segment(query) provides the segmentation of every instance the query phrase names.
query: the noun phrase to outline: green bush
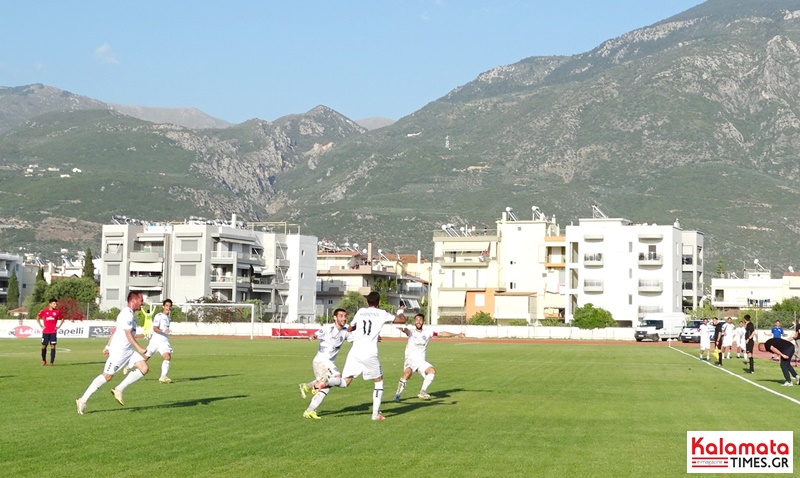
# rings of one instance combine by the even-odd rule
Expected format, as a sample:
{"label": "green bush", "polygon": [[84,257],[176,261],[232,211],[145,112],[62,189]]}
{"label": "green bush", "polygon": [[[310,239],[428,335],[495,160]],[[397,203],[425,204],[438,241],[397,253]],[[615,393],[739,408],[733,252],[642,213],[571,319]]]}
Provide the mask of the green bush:
{"label": "green bush", "polygon": [[491,315],[485,312],[481,311],[471,317],[468,322],[469,325],[494,325],[495,322]]}
{"label": "green bush", "polygon": [[540,321],[541,326],[546,326],[553,327],[557,326],[564,327],[568,327],[571,325],[567,323],[562,319],[554,318],[548,318]]}
{"label": "green bush", "polygon": [[513,319],[508,321],[507,325],[512,326],[526,326],[529,324],[527,320],[521,319]]}
{"label": "green bush", "polygon": [[585,329],[594,329],[599,328],[612,327],[617,325],[610,312],[601,308],[596,308],[590,303],[588,303],[584,306],[576,309],[574,315],[574,323],[578,328]]}

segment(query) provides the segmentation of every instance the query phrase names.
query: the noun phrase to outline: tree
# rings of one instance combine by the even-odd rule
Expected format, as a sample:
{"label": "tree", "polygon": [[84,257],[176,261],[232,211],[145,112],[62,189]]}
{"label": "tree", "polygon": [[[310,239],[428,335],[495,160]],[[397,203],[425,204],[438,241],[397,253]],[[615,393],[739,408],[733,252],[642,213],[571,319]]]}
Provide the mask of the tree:
{"label": "tree", "polygon": [[9,277],[7,292],[7,306],[10,310],[19,307],[19,285],[15,269],[12,269],[12,273],[10,279]]}
{"label": "tree", "polygon": [[715,277],[717,278],[721,278],[725,277],[725,270],[724,259],[720,257],[717,264],[717,268]]}
{"label": "tree", "polygon": [[352,318],[358,310],[360,308],[367,307],[367,302],[365,297],[356,291],[348,291],[337,306],[347,311],[348,317]]}
{"label": "tree", "polygon": [[24,306],[27,310],[28,317],[33,317],[36,315],[32,315],[34,310],[38,313],[38,311],[44,308],[44,305],[48,299],[46,294],[47,292],[48,284],[44,278],[43,268],[39,266],[34,286],[30,295],[27,296],[24,301]]}
{"label": "tree", "polygon": [[61,299],[67,297],[72,298],[81,303],[93,303],[97,296],[97,286],[93,279],[72,277],[67,279],[55,280],[47,289],[48,299],[51,298]]}
{"label": "tree", "polygon": [[582,329],[588,329],[603,328],[617,325],[610,312],[601,308],[595,308],[592,303],[587,303],[585,306],[577,308],[573,315],[574,319],[573,321],[576,326]]}
{"label": "tree", "polygon": [[475,313],[469,320],[468,323],[470,325],[494,325],[495,321],[494,320],[489,313],[482,311]]}
{"label": "tree", "polygon": [[94,265],[93,265],[91,249],[87,247],[86,251],[85,251],[83,268],[82,277],[87,278],[94,280]]}
{"label": "tree", "polygon": [[74,299],[70,297],[64,297],[58,301],[58,308],[61,312],[64,319],[73,321],[78,320],[85,320],[86,317],[83,306]]}

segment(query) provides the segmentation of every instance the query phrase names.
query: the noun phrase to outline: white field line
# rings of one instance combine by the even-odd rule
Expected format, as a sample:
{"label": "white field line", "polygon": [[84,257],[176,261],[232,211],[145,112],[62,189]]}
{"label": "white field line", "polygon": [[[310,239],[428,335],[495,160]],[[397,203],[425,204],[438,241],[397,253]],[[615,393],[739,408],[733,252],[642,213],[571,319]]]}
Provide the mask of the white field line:
{"label": "white field line", "polygon": [[[800,406],[800,400],[788,396],[756,383],[746,378],[721,367],[716,367],[709,361],[701,361],[702,362],[707,365],[724,372],[727,373],[756,387],[783,398]],[[671,343],[668,343],[669,348],[688,356],[695,360],[700,361],[700,360],[695,356],[677,348],[672,347]]]}

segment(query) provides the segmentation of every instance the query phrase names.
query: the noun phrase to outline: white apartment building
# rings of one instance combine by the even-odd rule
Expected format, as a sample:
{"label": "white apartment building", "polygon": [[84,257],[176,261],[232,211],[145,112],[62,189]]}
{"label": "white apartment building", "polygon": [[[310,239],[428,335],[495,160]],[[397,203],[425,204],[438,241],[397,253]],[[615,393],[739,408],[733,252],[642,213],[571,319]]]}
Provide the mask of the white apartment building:
{"label": "white apartment building", "polygon": [[634,326],[648,313],[679,312],[699,306],[703,295],[703,283],[704,235],[696,231],[683,231],[677,221],[674,225],[635,224],[626,219],[607,217],[594,207],[594,218],[579,219],[579,224],[566,226],[568,295],[566,321],[572,321],[576,309],[589,303],[609,311],[620,324]]}
{"label": "white apartment building", "polygon": [[522,319],[530,322],[548,318],[563,317],[565,305],[564,285],[565,277],[565,240],[554,218],[548,219],[534,206],[531,220],[520,220],[511,208],[507,208],[496,223],[496,229],[468,227],[457,228],[448,224],[434,234],[434,256],[431,269],[430,302],[432,323],[437,323],[443,317],[467,320],[478,312],[486,312],[499,322]]}
{"label": "white apartment building", "polygon": [[759,308],[770,309],[776,304],[788,298],[800,296],[800,273],[794,272],[785,272],[781,278],[773,279],[769,270],[762,268],[757,269],[744,269],[744,278],[712,278],[711,283],[711,304],[715,307],[722,309],[729,308],[742,309]]}
{"label": "white apartment building", "polygon": [[[105,309],[124,306],[127,293],[132,290],[143,292],[146,302],[156,303],[168,298],[179,304],[211,296],[231,303],[255,299],[261,300],[271,320],[286,322],[306,322],[314,320],[316,248],[316,236],[302,236],[287,223],[251,223],[248,228],[192,222],[180,224],[131,225],[127,224],[104,225],[102,233],[102,268],[100,290],[100,308]],[[234,217],[230,224],[237,224]]]}

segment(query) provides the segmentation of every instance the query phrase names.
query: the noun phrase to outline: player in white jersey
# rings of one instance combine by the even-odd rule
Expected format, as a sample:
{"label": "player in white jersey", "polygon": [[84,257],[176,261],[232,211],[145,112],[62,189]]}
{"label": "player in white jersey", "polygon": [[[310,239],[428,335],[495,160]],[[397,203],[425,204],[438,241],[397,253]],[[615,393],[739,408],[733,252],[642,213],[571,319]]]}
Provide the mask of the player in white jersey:
{"label": "player in white jersey", "polygon": [[359,309],[349,325],[348,330],[353,336],[353,344],[347,356],[342,373],[342,378],[336,377],[326,380],[317,381],[314,385],[316,389],[335,386],[347,387],[355,376],[362,375],[363,380],[374,380],[372,420],[384,420],[384,416],[380,414],[380,406],[383,394],[383,376],[378,354],[377,344],[380,332],[385,323],[406,323],[406,318],[401,307],[395,315],[378,308],[380,297],[379,292],[373,291],[366,296],[368,307]]}
{"label": "player in white jersey", "polygon": [[732,318],[728,317],[725,324],[723,326],[723,332],[722,349],[720,353],[727,352],[726,358],[730,359],[732,345],[733,345],[735,327],[732,322]]}
{"label": "player in white jersey", "polygon": [[740,320],[738,324],[740,324],[734,330],[734,342],[736,353],[737,358],[745,357],[745,338],[746,330],[744,326],[744,321]]}
{"label": "player in white jersey", "polygon": [[317,381],[324,379],[326,383],[329,378],[340,378],[341,374],[334,362],[344,341],[353,341],[352,335],[347,330],[347,314],[345,310],[339,308],[333,312],[333,323],[325,325],[309,337],[308,341],[319,340],[320,342],[318,350],[312,362],[312,368],[315,377],[314,381],[299,384],[300,392],[303,399],[310,390],[314,396],[303,414],[303,418],[320,419],[316,412],[316,410],[324,400],[331,388],[327,386],[321,389],[312,388]]}
{"label": "player in white jersey", "polygon": [[703,352],[705,351],[706,355],[705,360],[710,360],[710,356],[711,334],[713,327],[708,323],[708,319],[704,317],[702,325],[701,324],[699,328],[700,338],[700,359],[703,360]]}
{"label": "player in white jersey", "polygon": [[111,380],[112,376],[130,361],[135,364],[136,370],[131,373],[115,388],[110,391],[120,405],[124,405],[123,392],[126,387],[141,378],[148,373],[148,366],[141,354],[145,354],[145,350],[136,340],[136,321],[134,315],[135,311],[139,310],[143,302],[142,294],[138,292],[129,292],[127,299],[127,306],[117,315],[116,328],[103,351],[103,354],[108,356],[102,373],[93,380],[83,395],[76,400],[78,414],[83,415],[86,409],[87,400],[103,385]]}
{"label": "player in white jersey", "polygon": [[414,329],[405,328],[397,328],[409,337],[405,350],[404,371],[400,379],[394,401],[400,402],[400,396],[413,372],[418,372],[423,378],[423,383],[417,398],[429,399],[430,395],[427,392],[427,388],[431,384],[435,377],[436,370],[426,359],[427,346],[430,339],[437,336],[448,337],[464,337],[463,333],[456,334],[448,332],[436,332],[429,330],[423,330],[424,320],[424,315],[420,313],[414,317]]}
{"label": "player in white jersey", "polygon": [[[169,338],[171,332],[170,328],[171,320],[169,315],[173,304],[169,298],[162,302],[162,310],[154,316],[151,322],[152,332],[144,357],[145,361],[149,361],[150,357],[157,353],[161,355],[163,359],[161,368],[160,383],[170,383],[172,382],[168,375],[170,367],[172,350]],[[126,374],[135,367],[135,363],[130,362],[122,373]]]}

